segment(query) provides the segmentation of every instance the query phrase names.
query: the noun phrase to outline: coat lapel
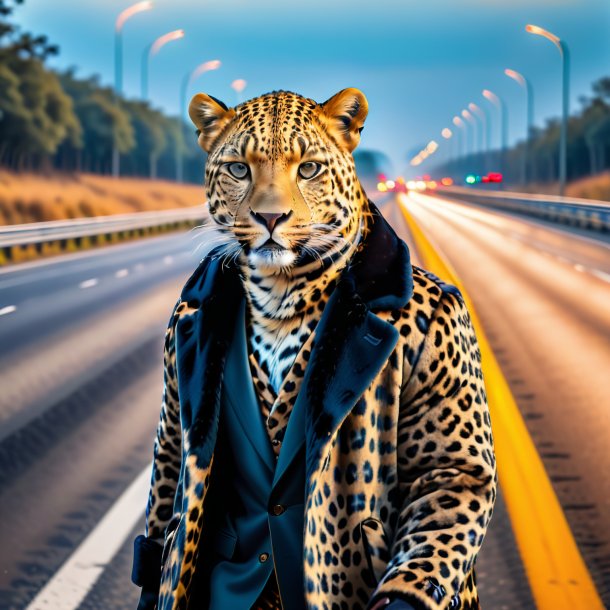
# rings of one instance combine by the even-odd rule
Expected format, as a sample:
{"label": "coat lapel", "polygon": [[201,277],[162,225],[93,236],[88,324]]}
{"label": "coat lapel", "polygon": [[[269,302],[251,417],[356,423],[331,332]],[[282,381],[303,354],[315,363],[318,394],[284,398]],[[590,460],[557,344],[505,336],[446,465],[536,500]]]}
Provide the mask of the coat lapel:
{"label": "coat lapel", "polygon": [[176,326],[176,367],[184,445],[183,453],[193,452],[197,458],[197,467],[206,468],[211,460],[217,436],[222,382],[228,349],[232,336],[237,309],[243,294],[238,276],[228,268],[224,268],[221,260],[210,253],[186,282],[181,294],[183,308]]}
{"label": "coat lapel", "polygon": [[[364,245],[342,273],[318,323],[312,352],[286,434],[285,442],[276,467],[275,482],[279,481],[303,444],[302,429],[306,432],[307,475],[311,476],[318,467],[330,439],[386,362],[399,337],[393,326],[375,315],[374,310],[400,308],[408,302],[413,292],[411,267],[408,247],[396,234],[371,201],[372,221]],[[213,255],[212,250],[185,284],[181,297],[186,306],[176,326],[176,360],[182,424],[185,431],[186,452],[195,447],[199,467],[206,467],[211,460],[217,435],[221,391],[227,355],[236,321],[245,298],[238,271]]]}
{"label": "coat lapel", "polygon": [[370,202],[373,218],[370,231],[364,247],[344,271],[324,310],[316,328],[312,351],[289,423],[275,473],[274,486],[276,486],[306,441],[306,469],[309,482],[319,466],[328,444],[340,426],[387,361],[398,340],[399,334],[394,326],[378,317],[372,310],[404,307],[414,293],[409,249],[404,241],[400,240],[374,204]]}

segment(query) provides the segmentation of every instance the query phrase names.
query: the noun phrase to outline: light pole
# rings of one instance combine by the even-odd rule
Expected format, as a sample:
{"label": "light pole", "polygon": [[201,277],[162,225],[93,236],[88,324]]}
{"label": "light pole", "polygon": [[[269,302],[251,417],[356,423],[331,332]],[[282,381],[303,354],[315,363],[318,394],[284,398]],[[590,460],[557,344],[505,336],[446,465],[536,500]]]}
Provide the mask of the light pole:
{"label": "light pole", "polygon": [[529,80],[519,72],[511,69],[505,69],[504,72],[507,76],[517,82],[526,92],[526,138],[522,163],[522,180],[525,185],[528,181],[528,156],[533,127],[533,89]]}
{"label": "light pole", "polygon": [[489,139],[488,118],[488,114],[480,108],[476,103],[469,102],[468,107],[472,114],[474,116],[480,121],[479,136],[479,149],[483,156],[483,170],[487,172],[487,156],[489,152]]}
{"label": "light pole", "polygon": [[[206,72],[218,69],[221,65],[220,60],[211,60],[202,63],[193,70],[185,74],[182,81],[180,90],[179,111],[179,127],[183,132],[183,116],[187,113],[186,100],[187,92],[195,80],[200,76]],[[176,177],[178,182],[183,182],[183,157],[181,148],[177,146],[176,171]]]}
{"label": "light pole", "polygon": [[[446,127],[441,130],[441,134],[444,139],[449,140],[453,137],[453,133],[450,129]],[[453,161],[453,153],[452,149],[453,147],[451,144],[449,151],[449,162]]]}
{"label": "light pole", "polygon": [[247,82],[243,79],[236,79],[231,83],[231,87],[233,88],[236,93],[236,97],[238,105],[241,101],[241,94],[247,86]]}
{"label": "light pole", "polygon": [[501,138],[500,171],[504,172],[504,164],[507,145],[508,133],[508,112],[504,100],[488,89],[484,89],[482,92],[482,96],[498,108],[500,114],[501,132]]}
{"label": "light pole", "polygon": [[180,39],[184,37],[184,29],[179,29],[167,33],[159,37],[145,48],[143,52],[141,64],[141,98],[146,101],[148,97],[148,87],[150,64],[152,57],[156,55],[164,45],[172,41]]}
{"label": "light pole", "polygon": [[461,113],[462,116],[472,127],[471,153],[474,155],[477,151],[477,147],[478,133],[477,124],[473,116],[467,109],[463,109]]}
{"label": "light pole", "polygon": [[[152,2],[149,0],[146,0],[136,3],[125,9],[117,16],[115,23],[114,68],[116,101],[118,102],[118,96],[122,94],[123,80],[123,62],[122,45],[123,47],[122,34],[123,28],[126,22],[134,15],[152,8]],[[112,175],[117,178],[120,173],[120,155],[115,141],[113,142],[112,159]]]}
{"label": "light pole", "polygon": [[558,49],[561,55],[562,61],[562,118],[560,140],[559,171],[560,195],[563,196],[565,192],[567,173],[567,138],[569,107],[569,83],[570,61],[569,50],[567,44],[557,36],[538,26],[528,24],[525,28],[527,32],[536,35],[541,36],[551,41]]}
{"label": "light pole", "polygon": [[488,118],[487,113],[481,109],[481,107],[472,102],[468,104],[468,108],[474,117],[475,116],[479,119],[481,128],[479,134],[479,148],[481,152],[489,152],[489,141]]}
{"label": "light pole", "polygon": [[459,158],[464,154],[466,145],[466,126],[463,120],[458,116],[454,116],[452,120],[453,124],[461,130],[457,131],[459,144],[458,145],[458,171],[459,169]]}

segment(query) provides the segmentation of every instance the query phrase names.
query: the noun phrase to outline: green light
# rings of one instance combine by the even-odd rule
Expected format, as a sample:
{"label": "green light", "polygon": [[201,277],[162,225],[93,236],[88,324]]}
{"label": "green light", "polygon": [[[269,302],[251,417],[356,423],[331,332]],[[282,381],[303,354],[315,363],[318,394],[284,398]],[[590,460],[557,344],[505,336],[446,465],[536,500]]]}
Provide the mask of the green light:
{"label": "green light", "polygon": [[470,174],[466,176],[465,180],[467,184],[474,184],[476,181],[476,176],[471,174]]}

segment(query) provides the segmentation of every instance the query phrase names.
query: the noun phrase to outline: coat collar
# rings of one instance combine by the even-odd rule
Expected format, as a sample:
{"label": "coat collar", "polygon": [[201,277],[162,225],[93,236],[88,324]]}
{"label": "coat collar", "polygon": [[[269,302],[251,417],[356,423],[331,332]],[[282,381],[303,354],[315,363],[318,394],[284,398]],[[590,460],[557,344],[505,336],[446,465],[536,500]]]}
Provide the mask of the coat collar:
{"label": "coat collar", "polygon": [[[369,206],[371,213],[370,230],[364,241],[363,247],[357,252],[341,274],[340,282],[351,285],[351,290],[358,295],[360,301],[372,310],[401,308],[408,302],[413,293],[413,282],[409,249],[406,243],[401,240],[373,202],[369,201]],[[219,282],[225,284],[227,275],[238,276],[237,263],[223,264],[216,256],[214,248],[201,262],[184,286],[181,295],[181,300],[197,307],[212,297]]]}
{"label": "coat collar", "polygon": [[[317,325],[316,338],[297,400],[306,422],[307,474],[310,478],[318,468],[329,441],[388,359],[399,337],[395,327],[374,314],[374,310],[398,309],[404,307],[413,294],[413,282],[409,251],[406,243],[399,238],[374,204],[369,202],[372,215],[370,228],[363,245],[342,272]],[[235,319],[245,296],[237,266],[224,264],[211,250],[187,281],[181,293],[181,299],[187,306],[176,324],[177,369],[182,425],[188,431],[186,450],[197,447],[197,466],[206,467],[211,459],[217,434],[222,378]],[[279,478],[291,460],[284,458],[275,479]]]}

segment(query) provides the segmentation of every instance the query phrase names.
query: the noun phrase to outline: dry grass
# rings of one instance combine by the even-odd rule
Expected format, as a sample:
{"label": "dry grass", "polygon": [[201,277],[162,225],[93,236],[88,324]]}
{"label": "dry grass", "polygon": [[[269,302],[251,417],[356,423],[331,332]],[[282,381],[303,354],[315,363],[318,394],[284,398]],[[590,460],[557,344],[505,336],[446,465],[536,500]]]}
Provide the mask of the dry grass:
{"label": "dry grass", "polygon": [[[571,197],[598,200],[601,201],[610,201],[610,172],[605,172],[597,175],[584,178],[571,182],[566,185],[566,196]],[[514,190],[520,192],[525,192],[557,195],[559,191],[559,185],[557,181],[553,183],[543,183],[531,184],[526,187],[520,186],[515,186]]]}
{"label": "dry grass", "polygon": [[178,184],[168,181],[126,178],[116,179],[109,177],[86,174],[44,176],[35,174],[16,174],[0,170],[0,225],[14,224],[147,211],[154,211],[201,205],[205,199],[203,186]]}
{"label": "dry grass", "polygon": [[567,196],[606,201],[610,201],[610,172],[605,172],[594,176],[585,178],[571,183],[567,185],[566,192]]}

